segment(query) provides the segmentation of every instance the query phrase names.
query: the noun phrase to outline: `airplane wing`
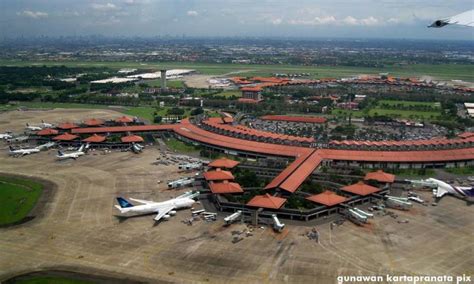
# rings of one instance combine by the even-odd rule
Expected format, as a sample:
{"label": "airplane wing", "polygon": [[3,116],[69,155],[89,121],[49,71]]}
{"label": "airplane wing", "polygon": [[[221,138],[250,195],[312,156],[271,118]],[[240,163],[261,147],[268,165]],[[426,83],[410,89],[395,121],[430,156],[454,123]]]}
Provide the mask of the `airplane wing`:
{"label": "airplane wing", "polygon": [[165,205],[167,206],[160,207],[160,208],[157,215],[154,219],[155,221],[159,221],[161,218],[172,210],[173,210],[174,206],[172,205]]}
{"label": "airplane wing", "polygon": [[429,27],[441,28],[442,27],[448,25],[458,25],[470,27],[474,27],[474,10],[470,10],[451,17],[437,20],[430,25]]}
{"label": "airplane wing", "polygon": [[129,198],[131,200],[139,203],[146,204],[150,204],[155,203],[154,201],[150,201],[144,200],[139,199]]}

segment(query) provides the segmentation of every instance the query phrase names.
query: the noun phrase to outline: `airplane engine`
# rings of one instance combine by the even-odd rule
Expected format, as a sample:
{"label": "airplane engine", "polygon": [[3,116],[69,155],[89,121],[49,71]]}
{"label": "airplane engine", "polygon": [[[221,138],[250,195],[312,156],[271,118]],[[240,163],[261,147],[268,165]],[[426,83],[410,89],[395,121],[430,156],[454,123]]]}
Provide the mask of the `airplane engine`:
{"label": "airplane engine", "polygon": [[169,220],[170,217],[172,217],[168,214],[164,215],[162,218],[165,220]]}
{"label": "airplane engine", "polygon": [[169,212],[168,215],[172,216],[176,215],[177,211],[173,210]]}
{"label": "airplane engine", "polygon": [[440,20],[435,21],[432,25],[434,27],[442,27],[448,24],[449,23],[445,23],[447,22]]}

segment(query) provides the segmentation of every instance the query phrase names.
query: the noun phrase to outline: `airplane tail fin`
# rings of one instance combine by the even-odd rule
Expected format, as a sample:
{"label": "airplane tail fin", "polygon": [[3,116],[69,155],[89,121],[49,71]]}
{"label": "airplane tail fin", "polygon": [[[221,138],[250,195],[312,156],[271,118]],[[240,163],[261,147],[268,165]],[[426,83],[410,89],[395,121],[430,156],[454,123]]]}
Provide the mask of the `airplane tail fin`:
{"label": "airplane tail fin", "polygon": [[78,151],[80,152],[84,152],[84,149],[85,145],[83,144],[79,147]]}
{"label": "airplane tail fin", "polygon": [[58,156],[64,156],[64,153],[60,150],[58,150]]}
{"label": "airplane tail fin", "polygon": [[9,149],[10,151],[14,151],[14,148],[10,145],[9,144]]}
{"label": "airplane tail fin", "polygon": [[119,204],[121,208],[126,208],[133,207],[134,205],[130,203],[130,202],[125,199],[121,197],[117,197],[117,201]]}

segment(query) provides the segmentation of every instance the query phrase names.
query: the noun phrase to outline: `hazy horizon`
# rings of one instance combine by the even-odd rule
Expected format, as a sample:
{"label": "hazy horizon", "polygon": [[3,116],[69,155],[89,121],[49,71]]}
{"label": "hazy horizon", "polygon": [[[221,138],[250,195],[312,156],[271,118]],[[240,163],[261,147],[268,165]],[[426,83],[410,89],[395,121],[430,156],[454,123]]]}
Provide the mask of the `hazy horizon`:
{"label": "hazy horizon", "polygon": [[154,37],[158,36],[210,38],[229,37],[251,37],[321,39],[327,38],[342,39],[415,39],[456,40],[474,40],[474,29],[465,27],[446,27],[442,29],[430,29],[426,26],[436,19],[454,15],[473,8],[472,1],[462,0],[448,2],[439,0],[425,1],[364,0],[356,1],[343,0],[323,1],[302,0],[294,1],[268,0],[259,1],[241,0],[218,1],[214,0],[86,0],[71,1],[50,0],[3,0],[0,4],[1,25],[0,38],[9,38],[46,36],[50,37],[99,35],[113,37]]}

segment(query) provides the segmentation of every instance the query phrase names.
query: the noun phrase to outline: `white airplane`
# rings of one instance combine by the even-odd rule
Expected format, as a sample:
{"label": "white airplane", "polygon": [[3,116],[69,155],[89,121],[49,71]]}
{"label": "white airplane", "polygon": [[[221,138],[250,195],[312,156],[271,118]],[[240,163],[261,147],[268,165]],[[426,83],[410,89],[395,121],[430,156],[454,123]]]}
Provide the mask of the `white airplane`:
{"label": "white airplane", "polygon": [[41,127],[44,128],[53,128],[54,126],[53,124],[44,122],[44,120],[41,120]]}
{"label": "white airplane", "polygon": [[81,156],[85,155],[85,149],[89,148],[88,147],[88,145],[81,145],[81,146],[77,151],[69,153],[63,153],[62,151],[58,150],[58,155],[56,156],[58,159],[59,160],[74,159],[75,160]]}
{"label": "white airplane", "polygon": [[440,198],[447,194],[451,194],[462,198],[474,197],[474,187],[472,186],[463,187],[459,186],[454,186],[440,180],[432,178],[428,179],[424,181],[430,182],[437,185],[437,186],[438,187],[433,190],[433,194],[436,198]]}
{"label": "white airplane", "polygon": [[29,125],[27,122],[26,124],[26,129],[32,131],[39,131],[43,129],[43,128],[39,126],[35,126]]}
{"label": "white airplane", "polygon": [[120,212],[120,217],[127,217],[151,214],[157,214],[154,218],[155,221],[159,221],[161,219],[168,220],[170,217],[176,215],[176,209],[191,208],[196,201],[193,198],[199,197],[199,192],[193,193],[190,191],[184,194],[172,199],[162,202],[157,202],[145,200],[130,198],[131,200],[142,204],[139,205],[134,205],[122,197],[118,197],[116,201],[120,204],[115,206]]}
{"label": "white airplane", "polygon": [[47,150],[55,146],[57,144],[54,142],[48,142],[44,144],[38,146],[37,148],[41,150]]}
{"label": "white airplane", "polygon": [[474,10],[470,10],[454,16],[436,20],[436,21],[432,23],[429,27],[439,28],[443,27],[447,25],[457,25],[470,27],[474,27]]}
{"label": "white airplane", "polygon": [[0,133],[0,139],[4,139],[4,140],[13,138],[13,137],[10,133],[6,132],[8,133]]}
{"label": "white airplane", "polygon": [[32,154],[40,152],[40,150],[38,147],[26,149],[19,149],[15,150],[12,146],[9,146],[9,155],[13,156],[22,157],[26,155]]}

